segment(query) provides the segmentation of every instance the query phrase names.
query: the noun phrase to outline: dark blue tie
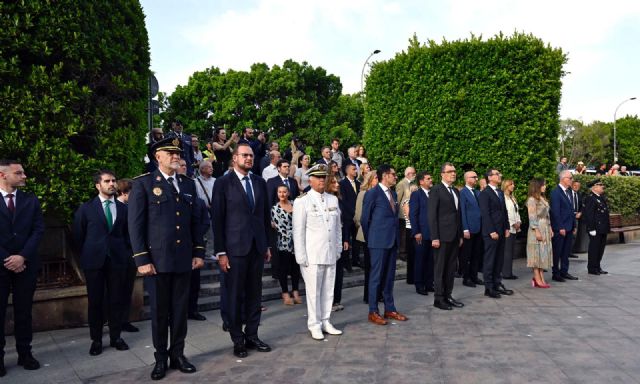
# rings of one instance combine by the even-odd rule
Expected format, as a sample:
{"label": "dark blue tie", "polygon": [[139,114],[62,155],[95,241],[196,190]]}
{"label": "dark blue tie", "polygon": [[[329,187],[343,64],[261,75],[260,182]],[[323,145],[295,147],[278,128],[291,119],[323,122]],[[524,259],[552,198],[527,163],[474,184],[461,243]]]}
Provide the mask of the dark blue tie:
{"label": "dark blue tie", "polygon": [[574,205],[572,193],[569,191],[573,191],[569,189],[566,189],[565,192],[568,198],[570,203],[571,203],[572,208],[574,208]]}
{"label": "dark blue tie", "polygon": [[243,179],[245,183],[245,189],[250,209],[252,212],[254,209],[255,203],[253,195],[253,193],[249,177],[245,176]]}

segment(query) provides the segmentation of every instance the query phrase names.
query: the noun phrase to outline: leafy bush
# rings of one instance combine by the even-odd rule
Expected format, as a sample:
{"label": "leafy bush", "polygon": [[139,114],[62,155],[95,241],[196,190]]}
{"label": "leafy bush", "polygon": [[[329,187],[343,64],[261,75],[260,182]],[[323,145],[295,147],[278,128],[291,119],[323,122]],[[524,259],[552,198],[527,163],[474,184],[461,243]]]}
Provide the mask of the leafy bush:
{"label": "leafy bush", "polygon": [[486,41],[473,36],[469,40],[437,43],[431,41],[422,46],[414,35],[407,50],[386,61],[374,63],[366,84],[365,123],[364,141],[370,158],[375,164],[390,163],[400,170],[409,165],[430,171],[438,177],[440,164],[450,161],[460,170],[473,169],[483,174],[488,167],[498,167],[506,177],[516,179],[518,200],[523,200],[529,180],[535,176],[553,177],[559,129],[559,109],[562,69],[566,59],[560,49],[551,48],[533,36],[517,33],[510,37],[499,35]]}
{"label": "leafy bush", "polygon": [[618,176],[603,176],[581,175],[574,175],[574,180],[581,181],[581,190],[586,193],[589,193],[590,189],[586,187],[587,183],[597,177],[600,178],[605,186],[605,193],[608,199],[610,212],[622,214],[624,217],[628,217],[640,214],[640,177],[628,176],[630,177]]}
{"label": "leafy bush", "polygon": [[106,167],[114,170],[119,177],[134,176],[142,167],[141,160],[145,152],[147,80],[149,73],[149,47],[143,12],[137,0],[107,1],[33,0],[0,3],[0,127],[0,153],[4,157],[21,159],[30,179],[28,186],[40,199],[47,214],[69,221],[74,208],[96,191],[89,176],[98,168]]}

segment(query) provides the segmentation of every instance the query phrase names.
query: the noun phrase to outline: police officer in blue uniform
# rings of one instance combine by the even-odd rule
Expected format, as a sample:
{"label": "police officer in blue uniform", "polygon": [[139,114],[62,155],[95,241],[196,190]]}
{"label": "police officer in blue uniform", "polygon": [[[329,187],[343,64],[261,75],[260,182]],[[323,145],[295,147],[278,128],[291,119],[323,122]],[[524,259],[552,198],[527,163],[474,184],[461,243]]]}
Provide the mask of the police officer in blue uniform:
{"label": "police officer in blue uniform", "polygon": [[606,244],[607,236],[610,230],[609,213],[608,203],[604,192],[605,186],[598,177],[587,184],[591,189],[591,193],[586,197],[583,212],[583,219],[589,236],[588,257],[587,269],[589,274],[596,275],[606,274],[609,273],[601,268],[601,262]]}
{"label": "police officer in blue uniform", "polygon": [[[177,138],[166,138],[154,144],[153,152],[159,168],[153,172],[135,178],[129,198],[128,222],[133,254],[139,273],[145,276],[145,285],[149,293],[152,322],[152,335],[156,362],[150,377],[154,380],[162,379],[165,375],[168,367],[186,373],[192,373],[197,370],[184,356],[184,342],[187,332],[187,313],[191,271],[202,267],[205,248],[201,212],[198,205],[195,185],[193,180],[176,172],[180,165],[180,154],[182,150],[182,141]],[[169,328],[171,328],[170,347],[168,346]],[[171,361],[167,367],[167,357]]]}

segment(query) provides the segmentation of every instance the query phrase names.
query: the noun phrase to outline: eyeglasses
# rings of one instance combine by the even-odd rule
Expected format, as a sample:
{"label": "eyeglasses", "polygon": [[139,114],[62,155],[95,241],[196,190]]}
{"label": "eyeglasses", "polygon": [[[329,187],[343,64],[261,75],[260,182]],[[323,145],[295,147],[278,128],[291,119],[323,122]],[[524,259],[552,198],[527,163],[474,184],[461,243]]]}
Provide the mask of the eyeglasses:
{"label": "eyeglasses", "polygon": [[253,158],[254,156],[253,154],[247,153],[239,153],[238,155],[244,158]]}

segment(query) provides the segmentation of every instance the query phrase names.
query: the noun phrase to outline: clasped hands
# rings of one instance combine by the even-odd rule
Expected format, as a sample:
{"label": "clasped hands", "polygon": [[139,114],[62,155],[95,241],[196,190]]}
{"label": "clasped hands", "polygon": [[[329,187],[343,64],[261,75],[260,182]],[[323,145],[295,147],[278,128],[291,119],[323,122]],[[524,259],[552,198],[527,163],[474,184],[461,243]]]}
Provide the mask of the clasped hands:
{"label": "clasped hands", "polygon": [[[138,271],[141,275],[145,276],[149,276],[157,274],[155,267],[152,263],[150,263],[138,267]],[[196,257],[192,259],[192,270],[199,269],[203,267],[204,265],[204,261],[202,258]]]}
{"label": "clasped hands", "polygon": [[19,273],[24,271],[26,268],[25,259],[23,256],[19,255],[12,255],[4,259],[4,267],[11,271],[15,273]]}

